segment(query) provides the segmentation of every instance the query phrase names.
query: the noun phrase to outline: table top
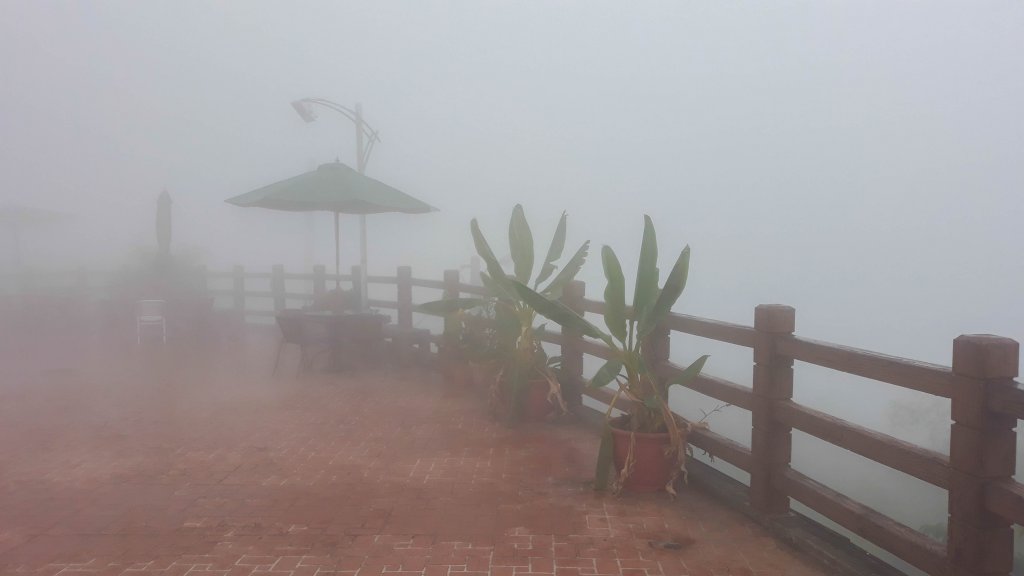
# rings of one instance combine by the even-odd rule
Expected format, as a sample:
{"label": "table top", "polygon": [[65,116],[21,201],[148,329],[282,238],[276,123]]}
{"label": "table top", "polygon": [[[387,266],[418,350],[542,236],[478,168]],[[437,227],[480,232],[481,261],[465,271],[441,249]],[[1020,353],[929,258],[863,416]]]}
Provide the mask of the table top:
{"label": "table top", "polygon": [[338,312],[327,310],[301,310],[297,315],[304,317],[334,319],[343,319],[347,318],[358,319],[388,319],[387,315],[369,311],[363,312]]}

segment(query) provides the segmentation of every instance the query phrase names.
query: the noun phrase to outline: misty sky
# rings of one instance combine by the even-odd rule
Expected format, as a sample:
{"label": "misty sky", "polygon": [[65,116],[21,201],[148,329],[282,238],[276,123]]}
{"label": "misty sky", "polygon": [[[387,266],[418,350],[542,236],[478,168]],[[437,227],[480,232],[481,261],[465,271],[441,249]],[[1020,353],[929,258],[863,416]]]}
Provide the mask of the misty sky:
{"label": "misty sky", "polygon": [[[694,249],[690,288],[680,310],[750,324],[755,303],[786,302],[798,308],[798,331],[812,336],[948,364],[952,337],[963,332],[996,332],[1024,340],[1022,217],[1024,213],[1024,4],[1017,2],[301,2],[39,2],[0,0],[0,201],[62,209],[73,216],[76,225],[35,238],[34,259],[71,266],[71,259],[110,269],[151,244],[155,196],[166,187],[175,199],[175,248],[220,269],[238,263],[261,269],[279,261],[293,268],[333,261],[329,218],[238,209],[222,200],[337,158],[354,164],[353,130],[348,121],[325,111],[314,124],[303,124],[288,104],[298,97],[320,97],[364,106],[366,118],[382,135],[367,172],[442,209],[436,215],[371,217],[371,272],[383,274],[406,262],[428,275],[465,263],[471,254],[467,222],[474,215],[501,245],[511,205],[522,201],[544,243],[561,209],[570,212],[570,240],[615,246],[628,270],[634,261],[644,212],[653,216],[659,229],[664,266],[686,242]],[[344,265],[355,264],[355,219],[346,219]],[[596,257],[584,272],[592,297],[603,288]]]}

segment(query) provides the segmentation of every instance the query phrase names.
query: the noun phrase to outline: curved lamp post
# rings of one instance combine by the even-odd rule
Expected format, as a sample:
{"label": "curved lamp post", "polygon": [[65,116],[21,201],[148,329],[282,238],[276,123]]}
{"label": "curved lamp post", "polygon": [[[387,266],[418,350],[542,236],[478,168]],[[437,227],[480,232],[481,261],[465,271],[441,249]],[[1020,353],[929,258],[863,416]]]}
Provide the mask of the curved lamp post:
{"label": "curved lamp post", "polygon": [[[334,111],[346,117],[355,124],[357,157],[357,171],[361,174],[365,174],[365,168],[375,143],[380,141],[377,131],[371,127],[363,120],[361,104],[357,103],[353,109],[329,100],[318,98],[305,98],[291,102],[292,106],[301,118],[308,124],[318,119],[313,106],[320,106]],[[360,214],[360,243],[361,247],[360,258],[361,273],[360,290],[360,298],[365,301],[366,296],[367,258],[366,214]],[[339,215],[336,211],[334,215],[335,245],[339,243],[339,230],[338,223]],[[340,256],[336,253],[336,271],[340,266]]]}

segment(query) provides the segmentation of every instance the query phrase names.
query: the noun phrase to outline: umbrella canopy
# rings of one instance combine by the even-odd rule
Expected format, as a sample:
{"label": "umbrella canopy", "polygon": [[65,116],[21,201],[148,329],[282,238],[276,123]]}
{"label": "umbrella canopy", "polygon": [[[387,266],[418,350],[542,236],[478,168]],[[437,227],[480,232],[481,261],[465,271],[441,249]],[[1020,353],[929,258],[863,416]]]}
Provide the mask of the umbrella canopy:
{"label": "umbrella canopy", "polygon": [[[335,265],[336,273],[340,275],[340,243],[338,215],[342,213],[362,215],[384,213],[428,213],[437,209],[390,186],[367,176],[340,162],[320,165],[317,169],[252,191],[226,200],[230,204],[243,207],[255,207],[296,212],[325,211],[334,213],[335,246],[336,250]],[[364,223],[361,246],[362,262],[366,263],[366,244]],[[367,271],[363,269],[360,299],[365,306],[365,280]]]}
{"label": "umbrella canopy", "polygon": [[336,162],[321,165],[317,169],[252,191],[226,200],[231,204],[244,207],[258,207],[288,211],[325,211],[348,214],[405,213],[425,213],[437,210],[433,207],[390,186],[360,173],[343,163]]}

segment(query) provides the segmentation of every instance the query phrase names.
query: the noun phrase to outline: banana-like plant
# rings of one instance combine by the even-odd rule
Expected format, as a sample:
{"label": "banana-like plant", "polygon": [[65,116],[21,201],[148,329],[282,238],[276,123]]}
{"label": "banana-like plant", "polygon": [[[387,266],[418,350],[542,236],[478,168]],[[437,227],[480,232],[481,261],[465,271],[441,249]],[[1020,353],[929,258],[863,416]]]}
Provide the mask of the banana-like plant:
{"label": "banana-like plant", "polygon": [[[565,328],[571,328],[586,336],[600,340],[611,349],[611,356],[587,384],[593,389],[615,384],[616,391],[606,414],[609,423],[602,441],[595,478],[595,488],[606,489],[612,456],[611,431],[611,412],[620,401],[625,401],[626,418],[616,426],[634,433],[668,433],[670,448],[665,457],[672,459],[674,472],[666,488],[670,493],[675,479],[683,467],[685,452],[685,434],[692,425],[682,420],[671,411],[668,404],[669,389],[673,385],[687,383],[698,377],[708,357],[703,355],[672,380],[661,379],[645,361],[645,348],[653,331],[666,319],[685,288],[688,275],[690,249],[687,245],[681,252],[663,286],[659,288],[656,233],[650,217],[645,215],[645,223],[632,306],[627,308],[625,294],[625,281],[620,263],[613,250],[607,246],[602,247],[602,263],[606,279],[604,319],[607,331],[602,330],[562,303],[522,283],[515,283],[514,288],[526,304],[545,317]],[[618,486],[622,486],[631,471],[626,465],[620,473]],[[631,462],[633,441],[626,457],[626,462]]]}
{"label": "banana-like plant", "polygon": [[566,409],[556,371],[561,359],[548,357],[542,346],[543,326],[536,326],[537,312],[517,291],[517,285],[532,286],[531,291],[543,298],[558,299],[566,285],[575,278],[585,262],[589,248],[589,241],[585,241],[560,269],[557,262],[562,259],[566,237],[566,213],[562,214],[541,265],[536,267],[533,235],[521,205],[515,205],[510,219],[508,234],[513,267],[511,272],[505,271],[482,232],[476,219],[471,221],[471,232],[476,250],[486,265],[486,272],[480,275],[489,296],[485,298],[461,298],[435,301],[418,306],[420,312],[451,318],[462,311],[489,308],[493,310],[495,329],[494,346],[499,367],[492,391],[492,397],[496,402],[500,397],[511,402],[509,416],[514,419],[520,414],[525,394],[532,380],[543,379],[549,386],[548,399],[562,411]]}

